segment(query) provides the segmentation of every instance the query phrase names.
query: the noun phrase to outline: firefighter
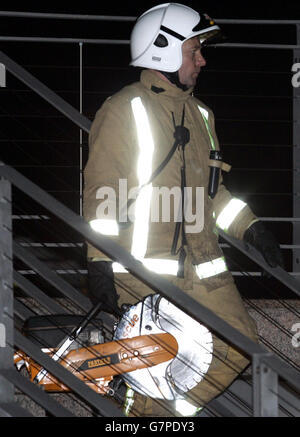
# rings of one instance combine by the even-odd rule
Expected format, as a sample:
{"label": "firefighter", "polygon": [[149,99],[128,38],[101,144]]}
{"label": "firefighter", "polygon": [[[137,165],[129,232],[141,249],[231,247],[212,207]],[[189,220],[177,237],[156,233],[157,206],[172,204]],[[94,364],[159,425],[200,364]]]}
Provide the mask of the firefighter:
{"label": "firefighter", "polygon": [[[221,170],[229,170],[228,166],[217,158],[220,149],[214,126],[214,116],[209,107],[192,95],[198,76],[207,64],[200,49],[222,35],[219,26],[205,14],[201,14],[182,4],[168,3],[151,8],[138,18],[131,33],[131,65],[142,68],[140,81],[127,86],[106,100],[95,116],[89,138],[89,157],[84,173],[84,215],[94,230],[110,236],[150,270],[161,275],[254,341],[258,341],[255,323],[247,313],[218,243],[217,228],[222,229],[231,236],[248,241],[260,250],[271,266],[283,265],[279,246],[270,232],[266,230],[246,203],[232,196],[222,183]],[[154,291],[133,277],[120,264],[111,262],[103,253],[88,245],[89,290],[92,301],[104,300],[108,312],[125,303],[134,304]],[[248,364],[248,359],[234,348],[213,335],[213,358],[207,374],[197,386],[187,393],[187,399],[194,412],[222,392]],[[158,401],[130,391],[125,409],[131,416],[176,416],[173,401]],[[181,203],[170,207],[170,219],[153,214],[153,196],[162,188],[169,193],[181,193]],[[219,177],[212,183],[210,177],[213,168]],[[188,204],[192,207],[187,218],[183,206]],[[216,159],[211,159],[212,153],[216,153]],[[135,290],[130,295],[126,290]]]}

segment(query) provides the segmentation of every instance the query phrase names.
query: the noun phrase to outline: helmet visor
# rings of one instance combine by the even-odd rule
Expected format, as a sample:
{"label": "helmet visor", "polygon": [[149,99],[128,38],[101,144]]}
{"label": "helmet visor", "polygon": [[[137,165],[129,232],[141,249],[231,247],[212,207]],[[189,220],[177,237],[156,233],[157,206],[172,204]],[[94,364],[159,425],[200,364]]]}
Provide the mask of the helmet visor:
{"label": "helmet visor", "polygon": [[191,30],[195,33],[196,32],[198,33],[201,44],[206,45],[220,43],[224,42],[227,39],[219,27],[214,21],[214,20],[204,13],[200,13],[200,20],[196,26]]}

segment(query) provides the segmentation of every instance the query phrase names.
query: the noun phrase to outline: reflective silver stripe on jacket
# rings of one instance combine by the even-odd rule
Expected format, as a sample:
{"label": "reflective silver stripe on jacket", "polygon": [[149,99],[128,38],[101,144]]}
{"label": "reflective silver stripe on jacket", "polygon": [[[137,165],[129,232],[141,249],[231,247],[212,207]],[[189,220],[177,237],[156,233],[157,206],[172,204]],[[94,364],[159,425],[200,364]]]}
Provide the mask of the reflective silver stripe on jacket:
{"label": "reflective silver stripe on jacket", "polygon": [[241,200],[236,198],[232,198],[227,204],[219,214],[216,220],[216,225],[221,229],[226,232],[237,216],[240,212],[247,204]]}
{"label": "reflective silver stripe on jacket", "polygon": [[209,116],[209,114],[207,110],[199,105],[198,104],[198,108],[201,114],[205,125],[209,136],[212,150],[215,150],[215,144],[213,136],[208,122]]}
{"label": "reflective silver stripe on jacket", "polygon": [[[199,264],[194,266],[198,277],[201,279],[208,278],[219,274],[224,272],[228,270],[224,257],[220,257],[210,261]],[[154,272],[160,274],[167,274],[175,276],[177,275],[178,267],[178,260],[158,259],[151,259],[147,258],[142,261],[145,267]],[[113,271],[116,273],[127,273],[127,271],[121,264],[117,263],[113,263]]]}
{"label": "reflective silver stripe on jacket", "polygon": [[[154,150],[154,144],[150,125],[145,108],[140,97],[136,97],[131,102],[131,104],[135,120],[137,132],[139,149],[139,155],[137,165],[137,174],[139,186],[140,187],[147,183],[151,176],[152,172],[152,161]],[[140,191],[135,204],[135,216],[132,243],[131,254],[142,262],[147,250],[151,202],[152,194],[152,184],[150,183],[143,187]]]}
{"label": "reflective silver stripe on jacket", "polygon": [[211,277],[219,274],[224,272],[228,270],[224,257],[222,257],[206,262],[202,263],[196,266],[195,267],[197,275],[199,279],[203,279]]}
{"label": "reflective silver stripe on jacket", "polygon": [[[158,274],[168,274],[176,276],[177,275],[178,267],[178,260],[160,259],[144,258],[142,261],[145,267],[154,272]],[[113,262],[113,271],[116,273],[127,273],[127,270],[120,264],[115,262],[114,264]]]}

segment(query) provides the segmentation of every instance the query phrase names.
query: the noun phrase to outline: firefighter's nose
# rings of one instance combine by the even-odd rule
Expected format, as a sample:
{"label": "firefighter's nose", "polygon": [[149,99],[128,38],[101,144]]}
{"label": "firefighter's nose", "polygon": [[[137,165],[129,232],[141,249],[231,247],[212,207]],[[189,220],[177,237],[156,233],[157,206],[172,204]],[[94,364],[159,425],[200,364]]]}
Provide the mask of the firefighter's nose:
{"label": "firefighter's nose", "polygon": [[197,58],[197,64],[201,67],[205,66],[206,64],[206,60],[202,54],[201,52],[200,52]]}

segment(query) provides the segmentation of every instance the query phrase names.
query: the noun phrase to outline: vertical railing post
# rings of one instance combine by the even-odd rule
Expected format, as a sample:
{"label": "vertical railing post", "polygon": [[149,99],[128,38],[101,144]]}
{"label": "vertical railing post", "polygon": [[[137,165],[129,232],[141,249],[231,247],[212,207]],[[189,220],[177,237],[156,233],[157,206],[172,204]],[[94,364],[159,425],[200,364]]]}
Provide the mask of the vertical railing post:
{"label": "vertical railing post", "polygon": [[4,64],[2,63],[0,63],[0,87],[6,87],[6,68]]}
{"label": "vertical railing post", "polygon": [[254,354],[252,362],[253,391],[253,413],[254,417],[278,417],[278,375],[268,366],[264,362],[263,358],[272,354],[265,353],[267,354]]}
{"label": "vertical railing post", "polygon": [[[83,131],[80,127],[80,131],[79,146],[80,147],[79,154],[79,168],[80,176],[79,180],[80,188],[79,186],[80,194],[80,200],[79,211],[80,209],[79,215],[82,216],[83,214]],[[82,114],[83,108],[83,43],[81,42],[79,43],[80,59],[80,63],[79,67],[80,71],[79,88],[79,95],[80,93],[79,99],[80,101],[79,106],[79,110],[80,114]]]}
{"label": "vertical railing post", "polygon": [[[13,366],[14,341],[13,336],[13,295],[12,289],[13,285],[12,248],[12,231],[11,196],[11,183],[4,178],[0,178],[0,268],[0,375],[2,370],[11,369]],[[2,376],[0,376],[0,405],[3,406],[14,401],[14,386]]]}
{"label": "vertical railing post", "polygon": [[[300,218],[300,88],[299,73],[294,71],[292,80],[293,90],[293,163],[293,217]],[[293,272],[300,272],[300,249],[294,247],[293,252]],[[293,245],[300,246],[300,222],[293,222]],[[293,54],[293,66],[297,67],[300,62],[300,49],[294,49]],[[296,24],[297,40],[297,44],[300,45],[300,24]]]}

